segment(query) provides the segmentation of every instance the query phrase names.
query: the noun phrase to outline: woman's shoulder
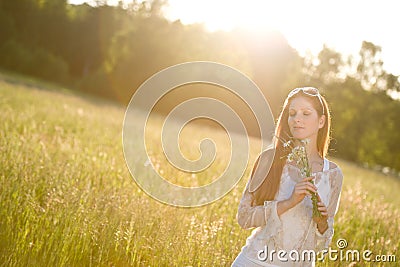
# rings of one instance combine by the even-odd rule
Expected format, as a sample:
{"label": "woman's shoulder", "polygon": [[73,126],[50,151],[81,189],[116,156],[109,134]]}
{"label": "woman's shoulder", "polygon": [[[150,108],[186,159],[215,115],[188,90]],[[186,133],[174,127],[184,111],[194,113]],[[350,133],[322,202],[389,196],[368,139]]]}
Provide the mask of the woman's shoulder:
{"label": "woman's shoulder", "polygon": [[328,159],[327,159],[329,163],[329,170],[341,169],[340,168],[335,162],[334,162]]}
{"label": "woman's shoulder", "polygon": [[333,161],[327,159],[329,163],[329,167],[328,171],[330,175],[330,177],[336,180],[342,181],[343,179],[343,174],[341,169],[339,165]]}
{"label": "woman's shoulder", "polygon": [[328,170],[341,170],[339,165],[337,163],[330,159],[326,158],[324,159],[329,163],[329,167]]}

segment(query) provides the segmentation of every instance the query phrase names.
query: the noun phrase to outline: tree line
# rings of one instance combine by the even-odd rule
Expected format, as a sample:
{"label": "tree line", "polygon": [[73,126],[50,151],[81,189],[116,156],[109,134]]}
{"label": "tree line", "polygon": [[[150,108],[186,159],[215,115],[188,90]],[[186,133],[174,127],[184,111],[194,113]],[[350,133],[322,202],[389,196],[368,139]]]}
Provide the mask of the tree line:
{"label": "tree line", "polygon": [[400,172],[400,146],[397,134],[400,130],[400,102],[390,96],[395,92],[400,92],[399,77],[384,70],[380,47],[370,42],[362,41],[358,58],[348,58],[325,46],[316,57],[310,55],[302,56],[290,45],[281,33],[274,31],[254,32],[238,29],[227,32],[223,31],[209,32],[200,24],[185,25],[178,21],[171,22],[163,17],[162,8],[166,1],[154,0],[109,6],[103,1],[97,1],[97,6],[68,4],[66,0],[0,0],[0,69],[20,73],[59,83],[86,92],[114,100],[126,105],[134,92],[145,80],[155,73],[171,65],[189,61],[216,61],[236,68],[251,77],[262,90],[269,102],[276,117],[289,90],[300,85],[318,86],[331,104],[333,119],[331,155],[386,170]]}

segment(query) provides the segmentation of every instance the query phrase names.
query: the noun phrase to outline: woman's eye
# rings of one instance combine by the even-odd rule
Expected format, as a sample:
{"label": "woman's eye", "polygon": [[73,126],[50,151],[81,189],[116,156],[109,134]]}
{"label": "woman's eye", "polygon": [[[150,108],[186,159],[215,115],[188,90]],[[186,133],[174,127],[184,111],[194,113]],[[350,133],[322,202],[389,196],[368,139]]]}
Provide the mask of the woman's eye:
{"label": "woman's eye", "polygon": [[302,113],[306,116],[309,116],[311,114],[308,112]]}

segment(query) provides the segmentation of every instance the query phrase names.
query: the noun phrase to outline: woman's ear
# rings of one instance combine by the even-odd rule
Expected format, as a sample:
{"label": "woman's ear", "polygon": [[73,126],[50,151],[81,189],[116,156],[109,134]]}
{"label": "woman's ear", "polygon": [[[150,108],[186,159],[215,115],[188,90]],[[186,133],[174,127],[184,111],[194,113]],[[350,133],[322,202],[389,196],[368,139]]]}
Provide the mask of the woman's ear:
{"label": "woman's ear", "polygon": [[324,115],[322,115],[319,119],[319,129],[323,128],[325,123],[326,116]]}

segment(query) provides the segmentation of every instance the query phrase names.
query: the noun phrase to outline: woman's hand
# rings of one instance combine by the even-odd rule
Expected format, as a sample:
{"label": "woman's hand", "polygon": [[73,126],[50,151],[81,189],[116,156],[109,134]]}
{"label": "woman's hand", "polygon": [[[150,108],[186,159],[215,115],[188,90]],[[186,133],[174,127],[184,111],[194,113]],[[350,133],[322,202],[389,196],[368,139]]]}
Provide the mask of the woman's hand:
{"label": "woman's hand", "polygon": [[319,212],[320,210],[321,216],[319,217],[314,216],[313,219],[317,224],[318,229],[321,234],[323,234],[326,230],[328,227],[327,221],[328,215],[327,208],[322,201],[319,195],[317,193],[318,200],[318,204],[317,202],[318,208]]}
{"label": "woman's hand", "polygon": [[317,189],[315,185],[311,183],[311,180],[315,178],[313,177],[306,177],[301,181],[297,183],[294,189],[290,198],[289,199],[290,202],[292,207],[296,206],[299,203],[303,200],[305,196],[309,195],[313,192],[315,193]]}
{"label": "woman's hand", "polygon": [[313,177],[308,177],[301,180],[301,181],[296,184],[291,196],[287,199],[282,201],[279,201],[277,205],[277,212],[279,216],[288,210],[294,207],[295,206],[303,200],[305,196],[309,195],[309,196],[313,193],[315,193],[317,189],[315,185],[310,182],[315,178]]}

